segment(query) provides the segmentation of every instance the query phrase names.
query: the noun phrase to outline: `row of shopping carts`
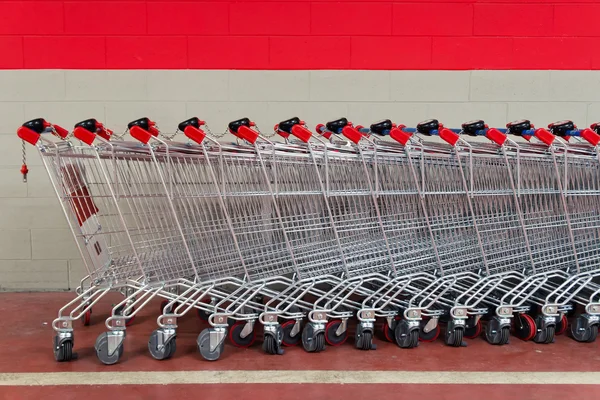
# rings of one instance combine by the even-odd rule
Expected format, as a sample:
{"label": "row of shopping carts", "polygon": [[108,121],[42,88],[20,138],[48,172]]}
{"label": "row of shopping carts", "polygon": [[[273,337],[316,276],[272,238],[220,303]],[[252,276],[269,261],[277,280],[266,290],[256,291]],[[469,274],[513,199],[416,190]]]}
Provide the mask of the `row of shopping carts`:
{"label": "row of shopping carts", "polygon": [[229,123],[226,131],[237,138],[231,143],[212,133],[205,122],[195,117],[178,124],[186,140],[161,132],[152,120],[143,118],[130,123],[124,135],[117,135],[92,118],[76,124],[72,132],[37,118],[19,127],[18,137],[37,146],[89,273],[78,288],[77,297],[60,309],[53,326],[55,359],[64,362],[73,359],[73,322],[89,323],[92,308],[107,294],[118,290],[125,296],[113,309],[95,345],[97,356],[105,364],[117,363],[123,352],[126,327],[153,298],[163,299],[156,329],[150,336],[147,348],[156,360],[174,356],[179,318],[194,311],[211,325],[197,336],[198,350],[207,361],[220,358],[227,337],[236,346],[249,347],[262,327],[264,352],[282,355],[284,347],[301,344],[308,353],[346,342],[349,323],[355,323],[354,345],[361,350],[375,349],[375,332],[402,348],[413,348],[423,341],[436,340],[445,324],[444,342],[450,346],[465,346],[465,339],[481,335],[494,345],[508,344],[510,335],[540,343],[553,343],[555,335],[568,331],[577,342],[595,341],[600,317],[600,151],[600,124],[579,130],[571,121],[562,121],[537,129],[527,120],[511,122],[504,129],[490,128],[482,121],[470,121],[453,130],[432,119],[411,128],[384,120],[366,127],[356,126],[343,118],[317,126],[315,135],[298,117],[278,123],[272,135],[262,134],[248,117]]}

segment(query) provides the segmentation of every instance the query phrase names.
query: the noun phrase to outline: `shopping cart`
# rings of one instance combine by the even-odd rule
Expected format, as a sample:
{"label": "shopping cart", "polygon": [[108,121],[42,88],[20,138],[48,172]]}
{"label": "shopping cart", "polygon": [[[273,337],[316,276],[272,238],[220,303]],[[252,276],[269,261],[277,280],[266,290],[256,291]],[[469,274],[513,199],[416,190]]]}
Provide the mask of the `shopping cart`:
{"label": "shopping cart", "polygon": [[[163,132],[147,117],[128,123],[128,132],[135,141],[121,139],[93,119],[77,124],[72,135],[82,143],[75,144],[68,131],[40,120],[27,121],[19,130],[20,138],[37,145],[90,274],[75,299],[60,310],[55,322],[55,358],[61,362],[73,358],[73,321],[84,317],[106,293],[119,289],[126,297],[114,307],[95,346],[99,360],[110,365],[122,356],[127,322],[155,297],[163,297],[157,329],[150,336],[148,348],[155,359],[168,359],[176,353],[177,321],[193,309],[208,317],[209,327],[198,335],[199,352],[207,361],[220,358],[227,336],[236,346],[247,347],[255,341],[257,322],[264,327],[263,349],[270,354],[283,354],[282,346],[302,343],[306,351],[315,352],[346,341],[349,318],[358,317],[355,347],[372,350],[375,319],[383,317],[385,338],[409,348],[438,337],[440,319],[447,319],[446,344],[463,346],[463,338],[479,335],[482,315],[491,314],[485,333],[490,343],[506,344],[512,315],[518,316],[517,336],[551,343],[555,326],[575,302],[586,306],[586,313],[578,317],[573,335],[581,341],[592,341],[598,333],[597,236],[598,135],[592,130],[566,129],[563,122],[545,130],[534,130],[526,120],[510,124],[507,130],[490,129],[481,121],[473,121],[454,131],[443,127],[435,120],[425,121],[412,130],[383,120],[366,128],[356,127],[343,118],[318,126],[314,136],[297,117],[280,122],[275,130],[285,143],[266,138],[248,118],[232,121],[226,130],[237,138],[237,143],[225,144],[198,117],[187,120],[177,126],[190,141],[181,143]],[[518,144],[506,135],[537,136],[544,145]],[[583,137],[594,146],[571,144],[557,137]],[[542,307],[536,321],[526,315],[532,304]],[[470,142],[469,136],[484,135],[494,143]],[[61,140],[47,140],[51,132]]]}

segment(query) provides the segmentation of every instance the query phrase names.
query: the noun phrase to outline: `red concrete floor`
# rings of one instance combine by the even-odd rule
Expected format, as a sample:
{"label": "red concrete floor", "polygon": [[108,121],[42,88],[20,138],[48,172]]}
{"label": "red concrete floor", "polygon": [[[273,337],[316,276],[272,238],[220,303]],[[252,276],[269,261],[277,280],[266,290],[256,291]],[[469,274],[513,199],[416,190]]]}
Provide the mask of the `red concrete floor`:
{"label": "red concrete floor", "polygon": [[[283,356],[266,355],[262,352],[260,339],[249,349],[239,349],[227,344],[221,359],[215,362],[205,361],[197,351],[195,340],[198,333],[208,325],[193,314],[181,319],[177,339],[177,352],[171,360],[156,361],[148,354],[147,341],[150,333],[155,329],[160,301],[147,305],[127,331],[124,355],[116,365],[105,366],[97,360],[93,347],[97,335],[105,330],[104,321],[110,312],[111,301],[117,303],[119,296],[104,300],[94,308],[91,327],[75,325],[75,349],[80,359],[67,363],[56,363],[53,357],[51,323],[60,307],[75,296],[71,293],[1,293],[0,298],[0,312],[3,317],[3,331],[0,345],[0,399],[27,398],[63,399],[106,396],[114,392],[112,387],[99,387],[92,385],[76,385],[78,372],[161,371],[208,371],[270,370],[274,371],[329,370],[333,373],[348,371],[417,371],[516,372],[600,372],[599,342],[588,344],[578,343],[565,335],[557,337],[555,344],[539,345],[512,337],[510,345],[498,347],[490,345],[482,338],[469,340],[467,348],[453,348],[445,346],[441,338],[433,343],[423,343],[416,349],[400,349],[394,344],[377,339],[378,350],[366,352],[355,349],[351,337],[345,345],[316,354],[308,354],[300,347],[288,348]],[[600,385],[439,385],[434,379],[426,384],[293,384],[259,384],[151,385],[119,385],[119,399],[175,396],[186,399],[186,393],[202,393],[202,397],[214,394],[222,399],[270,395],[286,398],[380,398],[392,394],[413,395],[421,398],[458,399],[486,397],[490,400],[511,397],[515,399],[596,399],[600,398]],[[2,386],[2,373],[40,373],[44,372],[65,372],[73,374],[73,386]]]}

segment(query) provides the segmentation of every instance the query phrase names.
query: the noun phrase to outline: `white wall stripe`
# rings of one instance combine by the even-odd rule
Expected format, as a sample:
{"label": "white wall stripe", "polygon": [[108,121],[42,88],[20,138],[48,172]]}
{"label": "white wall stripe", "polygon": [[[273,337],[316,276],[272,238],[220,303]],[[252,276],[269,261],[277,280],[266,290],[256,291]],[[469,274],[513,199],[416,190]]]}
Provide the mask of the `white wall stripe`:
{"label": "white wall stripe", "polygon": [[67,372],[45,373],[0,373],[0,386],[109,385],[202,384],[296,384],[307,383],[338,384],[504,384],[571,384],[576,385],[587,384],[600,385],[600,372],[456,372],[434,371],[342,371],[338,370],[326,371],[277,371],[266,370],[262,371],[163,371],[141,372]]}

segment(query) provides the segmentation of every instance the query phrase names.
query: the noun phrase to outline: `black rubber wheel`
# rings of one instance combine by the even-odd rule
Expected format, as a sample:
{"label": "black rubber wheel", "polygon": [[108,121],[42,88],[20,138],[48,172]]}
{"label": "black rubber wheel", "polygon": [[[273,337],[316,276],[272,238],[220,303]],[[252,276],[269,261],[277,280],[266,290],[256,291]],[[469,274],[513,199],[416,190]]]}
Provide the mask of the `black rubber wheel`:
{"label": "black rubber wheel", "polygon": [[434,342],[438,337],[440,333],[440,328],[439,324],[435,325],[437,326],[429,332],[425,332],[424,329],[428,322],[427,320],[421,320],[420,322],[419,335],[419,340],[423,342]]}
{"label": "black rubber wheel", "polygon": [[397,345],[402,348],[413,348],[417,346],[419,338],[419,328],[409,326],[408,321],[404,320],[399,320],[396,324],[394,331],[394,338]]}
{"label": "black rubber wheel", "polygon": [[58,362],[66,362],[71,361],[73,353],[72,352],[73,346],[73,342],[70,340],[65,340],[62,344],[57,347],[59,348],[54,350],[55,360]]}
{"label": "black rubber wheel", "polygon": [[514,329],[513,334],[518,338],[524,341],[528,341],[532,339],[536,332],[536,328],[535,321],[527,314],[518,314],[515,320],[513,325]]}
{"label": "black rubber wheel", "polygon": [[571,335],[576,341],[586,343],[590,343],[595,341],[597,337],[598,333],[598,324],[589,325],[588,320],[585,316],[579,315],[573,321],[570,326]]}
{"label": "black rubber wheel", "polygon": [[296,323],[296,320],[285,321],[281,326],[283,333],[283,338],[282,343],[284,346],[291,347],[298,345],[302,339],[301,330],[294,335],[296,336],[291,336],[292,331]]}
{"label": "black rubber wheel", "polygon": [[325,350],[325,343],[326,341],[324,332],[319,332],[321,333],[318,333],[315,339],[316,343],[315,352],[320,352],[324,350]]}
{"label": "black rubber wheel", "polygon": [[246,321],[238,321],[233,324],[229,330],[229,338],[232,344],[237,347],[243,348],[247,348],[251,346],[255,341],[256,335],[254,327],[250,333],[246,337],[242,338],[241,334],[246,324]]}
{"label": "black rubber wheel", "polygon": [[325,332],[325,338],[328,344],[332,346],[337,346],[342,345],[346,341],[348,336],[347,329],[340,335],[338,336],[336,332],[342,323],[342,320],[332,320],[326,325]]}
{"label": "black rubber wheel", "polygon": [[409,348],[415,348],[418,346],[419,338],[419,331],[421,330],[415,329],[410,332],[410,344]]}
{"label": "black rubber wheel", "polygon": [[454,341],[450,343],[452,347],[461,347],[463,342],[464,329],[462,328],[455,328],[454,330],[453,337]]}
{"label": "black rubber wheel", "polygon": [[263,344],[263,350],[265,353],[274,355],[277,354],[277,349],[276,340],[274,336],[270,334],[266,334],[264,335]]}
{"label": "black rubber wheel", "polygon": [[539,328],[536,334],[533,339],[535,343],[544,344],[549,344],[553,342],[555,334],[555,325],[548,325],[543,329],[539,330]]}
{"label": "black rubber wheel", "polygon": [[360,349],[363,350],[369,350],[373,349],[373,342],[372,344],[373,335],[371,331],[363,331],[362,336],[362,345]]}

